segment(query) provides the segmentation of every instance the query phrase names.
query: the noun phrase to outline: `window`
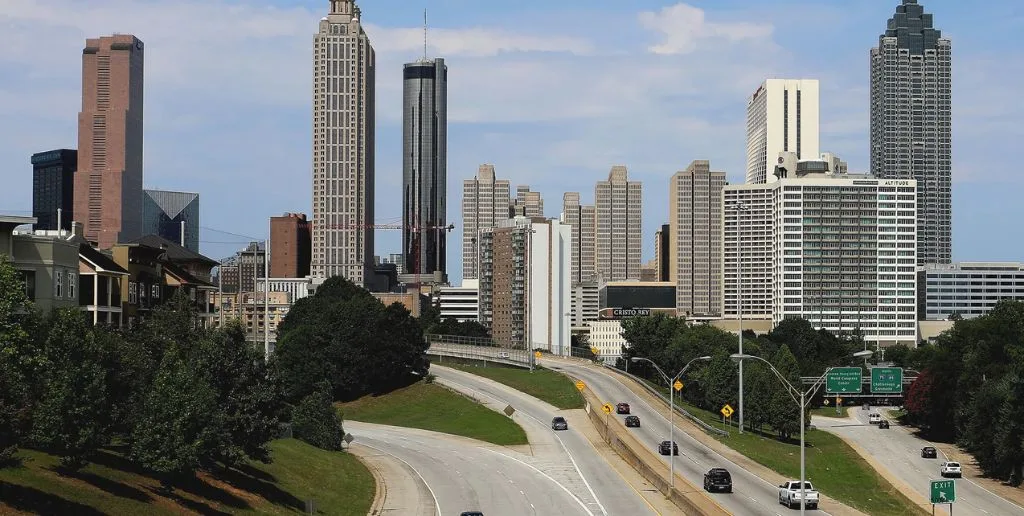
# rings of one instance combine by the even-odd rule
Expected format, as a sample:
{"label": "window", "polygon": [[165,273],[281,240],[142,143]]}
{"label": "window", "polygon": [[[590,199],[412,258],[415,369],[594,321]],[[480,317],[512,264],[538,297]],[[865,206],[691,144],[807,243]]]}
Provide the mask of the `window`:
{"label": "window", "polygon": [[160,292],[161,286],[158,284],[153,284],[151,290],[151,297],[156,300],[160,299]]}
{"label": "window", "polygon": [[131,304],[137,304],[137,282],[129,281],[128,295],[129,299],[128,302]]}
{"label": "window", "polygon": [[35,301],[35,288],[36,282],[35,275],[36,275],[35,271],[29,270],[22,270],[24,271],[19,271],[24,288],[24,290],[27,300],[31,301]]}
{"label": "window", "polygon": [[77,275],[73,273],[67,273],[68,280],[67,291],[69,299],[76,299],[76,293]]}
{"label": "window", "polygon": [[54,296],[56,300],[62,297],[63,293],[64,271],[56,268],[54,275]]}

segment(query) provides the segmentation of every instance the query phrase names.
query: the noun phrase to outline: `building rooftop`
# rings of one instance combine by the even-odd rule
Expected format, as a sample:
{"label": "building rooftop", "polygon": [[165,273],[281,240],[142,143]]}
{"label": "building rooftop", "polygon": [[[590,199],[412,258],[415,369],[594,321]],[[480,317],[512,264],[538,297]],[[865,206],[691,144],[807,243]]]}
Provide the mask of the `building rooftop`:
{"label": "building rooftop", "polygon": [[186,261],[199,262],[207,265],[214,266],[219,262],[192,251],[176,243],[158,235],[147,235],[129,242],[132,244],[138,244],[164,250],[167,254],[168,259],[172,261]]}

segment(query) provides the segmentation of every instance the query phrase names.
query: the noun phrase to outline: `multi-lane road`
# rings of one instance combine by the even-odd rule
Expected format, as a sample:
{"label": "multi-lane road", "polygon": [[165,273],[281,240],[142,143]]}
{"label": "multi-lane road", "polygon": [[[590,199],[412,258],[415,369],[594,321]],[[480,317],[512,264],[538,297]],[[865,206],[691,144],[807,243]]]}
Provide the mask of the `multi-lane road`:
{"label": "multi-lane road", "polygon": [[[815,417],[813,422],[818,428],[834,433],[855,444],[891,474],[902,481],[919,495],[918,499],[927,500],[929,496],[930,481],[941,478],[939,471],[941,463],[946,460],[940,450],[936,459],[921,458],[921,448],[931,444],[914,436],[906,429],[893,424],[890,429],[880,429],[875,425],[868,424],[868,414],[875,412],[885,415],[882,410],[873,407],[869,410],[850,408],[851,418],[843,419]],[[953,513],[957,515],[980,516],[1024,516],[1024,509],[989,491],[970,479],[956,479],[956,500]],[[936,506],[936,512],[949,513],[945,506]]]}

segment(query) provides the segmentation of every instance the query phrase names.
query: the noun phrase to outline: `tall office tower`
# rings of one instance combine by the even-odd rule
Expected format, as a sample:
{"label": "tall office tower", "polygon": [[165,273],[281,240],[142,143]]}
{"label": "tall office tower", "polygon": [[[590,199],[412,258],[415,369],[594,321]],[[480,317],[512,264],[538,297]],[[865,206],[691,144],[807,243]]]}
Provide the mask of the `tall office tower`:
{"label": "tall office tower", "polygon": [[655,257],[657,273],[657,281],[665,282],[670,280],[671,275],[669,271],[670,267],[670,245],[671,225],[664,223],[655,234]]}
{"label": "tall office tower", "polygon": [[503,220],[507,220],[510,201],[510,181],[495,179],[494,165],[484,164],[479,166],[476,178],[463,181],[462,217],[463,223],[463,279],[478,279],[479,243],[479,233],[484,230],[495,227]]}
{"label": "tall office tower", "polygon": [[772,173],[779,152],[790,151],[796,153],[799,159],[815,160],[819,159],[819,84],[817,80],[768,79],[761,84],[748,101],[747,114],[747,159],[746,182],[754,185],[778,180]]}
{"label": "tall office tower", "polygon": [[676,284],[676,305],[677,313],[688,316],[718,316],[721,312],[721,296],[722,190],[726,183],[726,173],[711,171],[709,160],[695,160],[684,170],[672,175],[669,188],[669,238],[672,243],[669,247],[669,281]]}
{"label": "tall office tower", "polygon": [[918,258],[921,263],[950,263],[952,242],[951,219],[951,41],[933,27],[933,19],[916,0],[902,0],[879,40],[879,45],[871,50],[870,172],[881,179],[916,179],[919,191]]}
{"label": "tall office tower", "polygon": [[320,21],[318,33],[314,36],[313,147],[313,213],[311,274],[316,283],[332,276],[341,275],[358,285],[364,285],[373,274],[374,230],[374,207],[375,53],[360,22],[360,12],[353,0],[330,0],[330,13]]}
{"label": "tall office tower", "polygon": [[571,227],[571,284],[574,286],[580,283],[592,281],[595,276],[595,248],[596,230],[595,207],[591,205],[581,205],[580,200],[580,194],[576,192],[567,192],[563,196],[562,222]]}
{"label": "tall office tower", "polygon": [[540,192],[531,191],[529,185],[518,185],[516,191],[516,198],[510,203],[509,212],[509,217],[521,216],[528,217],[544,217],[544,210],[543,199]]}
{"label": "tall office tower", "polygon": [[144,235],[155,234],[179,244],[196,253],[199,253],[200,202],[198,193],[166,191],[145,189],[143,195],[143,206],[142,215]]}
{"label": "tall office tower", "polygon": [[120,34],[87,40],[83,52],[82,109],[78,117],[79,158],[74,187],[74,218],[83,224],[85,239],[98,243],[100,248],[108,248],[119,242],[126,242],[142,237],[144,53],[142,41],[131,35]]}
{"label": "tall office tower", "polygon": [[642,241],[642,182],[628,180],[626,166],[612,166],[607,180],[598,182],[595,191],[596,225],[596,253],[595,264],[597,276],[603,281],[639,280],[640,276]]}
{"label": "tall office tower", "polygon": [[58,230],[58,208],[61,212],[60,229],[69,230],[74,217],[74,175],[77,168],[77,150],[59,149],[45,152],[36,153],[31,156],[31,162],[33,169],[33,215],[38,221],[33,227],[38,230]]}
{"label": "tall office tower", "polygon": [[404,65],[403,82],[403,233],[404,270],[409,274],[432,275],[436,270],[446,274],[446,247],[447,231],[443,229],[447,222],[446,140],[447,136],[447,68],[443,59],[425,59]]}
{"label": "tall office tower", "polygon": [[270,276],[274,278],[302,278],[309,275],[311,259],[311,238],[310,225],[305,214],[297,213],[285,213],[284,215],[270,218]]}

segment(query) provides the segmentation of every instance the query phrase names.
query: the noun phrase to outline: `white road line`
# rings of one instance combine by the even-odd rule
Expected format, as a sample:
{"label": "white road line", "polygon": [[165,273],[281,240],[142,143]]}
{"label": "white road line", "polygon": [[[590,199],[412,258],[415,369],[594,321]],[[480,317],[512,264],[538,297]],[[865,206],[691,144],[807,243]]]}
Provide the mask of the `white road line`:
{"label": "white road line", "polygon": [[544,477],[562,489],[567,494],[577,502],[589,516],[596,516],[581,500],[566,487],[542,471],[532,465],[512,456],[506,455],[490,448],[483,448],[481,449],[507,459],[513,460],[531,469]]}
{"label": "white road line", "polygon": [[362,445],[388,455],[400,461],[410,468],[420,479],[427,488],[435,502],[435,507],[437,516],[441,516],[443,513],[439,504],[438,498],[432,489],[429,483],[426,482],[425,478],[418,470],[405,460],[391,453],[374,446],[365,443],[361,443]]}

